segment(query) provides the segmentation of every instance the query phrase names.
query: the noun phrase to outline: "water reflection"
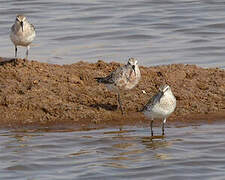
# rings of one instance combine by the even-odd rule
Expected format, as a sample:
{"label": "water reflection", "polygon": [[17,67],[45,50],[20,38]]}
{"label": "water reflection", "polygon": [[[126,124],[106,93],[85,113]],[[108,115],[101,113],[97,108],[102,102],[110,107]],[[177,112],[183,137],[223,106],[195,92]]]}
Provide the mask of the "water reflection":
{"label": "water reflection", "polygon": [[89,153],[88,151],[83,150],[79,150],[78,152],[67,155],[70,157],[83,155]]}
{"label": "water reflection", "polygon": [[164,160],[168,160],[172,158],[169,154],[161,153],[156,153],[155,156],[156,159]]}
{"label": "water reflection", "polygon": [[142,140],[143,146],[144,144],[146,148],[149,148],[155,150],[155,149],[168,147],[172,145],[172,142],[165,139],[164,138],[160,139],[154,139],[147,137],[143,137]]}
{"label": "water reflection", "polygon": [[[156,159],[165,160],[171,159],[171,155],[167,153],[156,153],[151,150],[156,150],[162,148],[168,148],[173,145],[172,141],[170,141],[166,140],[165,136],[152,136],[154,137],[148,136],[142,136],[144,137],[138,136],[133,136],[121,135],[120,137],[116,136],[117,141],[121,142],[119,143],[114,144],[113,143],[112,148],[116,148],[120,150],[121,151],[115,151],[113,157],[109,157],[108,160],[111,160],[111,163],[107,163],[107,166],[115,167],[120,168],[129,168],[130,163],[136,163],[141,162],[144,160],[143,159],[139,157],[145,154],[147,154]],[[129,131],[132,132],[136,132],[134,131]],[[128,141],[129,142],[124,142],[124,141]],[[114,138],[116,137],[111,137]]]}
{"label": "water reflection", "polygon": [[[150,175],[154,180],[160,174],[164,179],[168,179],[168,171],[173,171],[176,176],[185,177],[191,172],[193,177],[200,178],[203,171],[207,177],[203,179],[210,178],[212,173],[217,177],[224,177],[224,167],[225,161],[224,150],[224,131],[225,125],[206,125],[202,126],[174,128],[168,128],[168,136],[159,136],[149,137],[149,128],[144,128],[126,127],[127,130],[121,133],[114,129],[109,129],[85,131],[76,132],[69,130],[55,132],[34,131],[21,130],[17,131],[4,131],[0,132],[0,175],[1,179],[24,179],[24,173],[28,173],[27,179],[53,179],[57,178],[62,179],[68,178],[69,179],[95,179],[103,177],[107,177],[110,179],[124,179],[132,178],[134,174],[138,177],[148,178]],[[191,165],[197,163],[202,165],[195,167]]]}
{"label": "water reflection", "polygon": [[103,165],[107,167],[108,165],[108,167],[119,168],[123,168],[124,169],[129,167],[120,163],[112,162],[110,163],[105,164]]}

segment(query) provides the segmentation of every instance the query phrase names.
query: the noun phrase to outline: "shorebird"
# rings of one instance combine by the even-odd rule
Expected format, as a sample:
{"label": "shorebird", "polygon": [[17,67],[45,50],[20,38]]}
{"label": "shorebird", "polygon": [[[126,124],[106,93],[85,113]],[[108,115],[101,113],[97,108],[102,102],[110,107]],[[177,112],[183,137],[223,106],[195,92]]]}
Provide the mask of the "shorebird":
{"label": "shorebird", "polygon": [[123,90],[129,90],[135,87],[138,83],[141,77],[140,71],[137,62],[137,60],[133,58],[129,58],[128,63],[125,65],[121,67],[118,67],[117,69],[107,76],[106,77],[102,77],[94,78],[98,81],[97,82],[105,84],[108,89],[117,93],[118,97],[118,101],[122,114],[124,113],[123,111],[122,104],[120,98],[120,91]]}
{"label": "shorebird", "polygon": [[164,135],[164,125],[166,122],[166,118],[172,113],[173,113],[176,107],[176,99],[172,92],[172,91],[169,85],[162,85],[161,87],[160,85],[159,91],[156,95],[152,97],[144,107],[142,111],[146,117],[151,119],[151,134],[153,137],[153,120],[156,119],[163,119],[162,128],[162,135]]}
{"label": "shorebird", "polygon": [[29,52],[31,42],[34,40],[35,36],[35,29],[33,25],[28,22],[28,21],[24,15],[17,15],[16,18],[15,22],[11,28],[10,38],[13,43],[14,43],[15,47],[15,58],[17,58],[17,46],[23,46],[27,47],[26,56],[25,60],[26,59],[28,58],[28,50]]}

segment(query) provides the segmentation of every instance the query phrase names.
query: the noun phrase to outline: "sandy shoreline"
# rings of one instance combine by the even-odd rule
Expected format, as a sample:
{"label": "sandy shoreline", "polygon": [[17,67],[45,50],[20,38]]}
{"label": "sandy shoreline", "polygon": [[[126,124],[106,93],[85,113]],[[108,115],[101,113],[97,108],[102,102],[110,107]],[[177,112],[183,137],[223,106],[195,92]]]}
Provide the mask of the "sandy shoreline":
{"label": "sandy shoreline", "polygon": [[[61,66],[52,64],[42,63],[35,61],[26,61],[19,59],[15,62],[6,62],[0,57],[0,84],[1,88],[0,95],[0,116],[1,122],[0,128],[35,127],[60,127],[71,126],[79,128],[102,127],[125,125],[134,125],[147,124],[148,122],[141,113],[138,112],[151,96],[156,92],[159,85],[163,83],[168,83],[171,87],[177,99],[177,107],[175,113],[168,119],[168,123],[189,123],[214,120],[225,121],[225,70],[214,68],[203,68],[192,65],[177,64],[152,67],[140,67],[142,78],[137,87],[129,91],[126,91],[121,94],[122,101],[124,105],[126,114],[123,117],[118,109],[117,111],[117,102],[114,93],[108,91],[103,85],[99,85],[94,79],[95,77],[104,76],[120,65],[118,62],[107,63],[100,61],[93,63],[79,62],[74,64]],[[143,93],[144,90],[147,94]]]}

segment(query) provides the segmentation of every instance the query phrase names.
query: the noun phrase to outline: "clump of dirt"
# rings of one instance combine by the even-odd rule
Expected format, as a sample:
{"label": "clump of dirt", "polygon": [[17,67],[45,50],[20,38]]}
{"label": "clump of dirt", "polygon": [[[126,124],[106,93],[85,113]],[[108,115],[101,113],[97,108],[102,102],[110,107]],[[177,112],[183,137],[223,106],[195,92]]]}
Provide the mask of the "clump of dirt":
{"label": "clump of dirt", "polygon": [[98,84],[94,78],[108,75],[112,71],[122,64],[114,62],[108,63],[101,61],[95,63],[79,62],[74,64],[61,66],[53,64],[42,63],[35,61],[25,61],[20,59],[9,61],[5,61],[1,58],[0,73],[0,127],[30,127],[34,126],[38,127],[43,126],[72,126],[80,128],[101,127],[116,125],[129,125],[140,124],[148,122],[139,111],[156,92],[161,84],[166,83],[170,85],[177,100],[177,106],[176,110],[169,120],[175,122],[186,122],[191,121],[200,114],[205,118],[212,114],[217,118],[225,119],[225,71],[217,68],[208,68],[206,69],[192,65],[176,64],[152,67],[140,67],[142,78],[137,86],[131,90],[122,92],[121,97],[125,112],[123,117],[117,106],[117,101],[116,96],[113,92],[109,92],[102,84]]}

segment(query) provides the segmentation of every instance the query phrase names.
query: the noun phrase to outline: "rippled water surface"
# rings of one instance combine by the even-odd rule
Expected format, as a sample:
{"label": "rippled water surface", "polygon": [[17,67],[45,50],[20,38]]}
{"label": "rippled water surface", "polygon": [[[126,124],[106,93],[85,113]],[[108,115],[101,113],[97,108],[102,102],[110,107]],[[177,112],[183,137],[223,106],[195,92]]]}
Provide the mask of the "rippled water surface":
{"label": "rippled water surface", "polygon": [[[28,16],[28,19],[36,26],[37,35],[30,52],[30,58],[45,62],[63,64],[68,64],[83,60],[94,62],[99,59],[103,59],[107,61],[113,61],[126,62],[128,57],[132,56],[138,58],[140,62],[139,64],[148,66],[160,64],[181,63],[188,63],[197,64],[206,67],[225,67],[225,1],[219,0],[131,0],[94,0],[66,0],[62,1],[52,0],[47,0],[43,1],[37,0],[0,0],[0,25],[1,29],[0,34],[1,40],[0,44],[1,52],[1,56],[8,57],[14,57],[14,49],[9,37],[9,30],[14,21],[16,14],[22,13]],[[24,49],[19,48],[19,56],[24,57]]]}
{"label": "rippled water surface", "polygon": [[[225,135],[225,125],[217,125],[208,125],[184,127],[168,127],[166,130],[167,135],[163,138],[159,136],[151,139],[149,135],[149,128],[141,128],[127,127],[125,132],[121,133],[116,129],[109,129],[85,131],[43,132],[45,131],[36,132],[19,130],[15,131],[0,131],[0,179],[8,180],[9,179],[25,180],[74,179],[150,179],[156,180],[161,179],[210,179],[221,180],[225,178],[225,155],[224,151],[225,143],[224,139]],[[160,128],[155,127],[155,133],[160,134]]]}

